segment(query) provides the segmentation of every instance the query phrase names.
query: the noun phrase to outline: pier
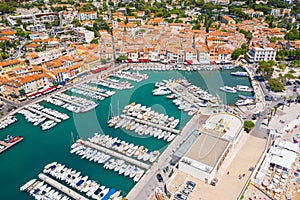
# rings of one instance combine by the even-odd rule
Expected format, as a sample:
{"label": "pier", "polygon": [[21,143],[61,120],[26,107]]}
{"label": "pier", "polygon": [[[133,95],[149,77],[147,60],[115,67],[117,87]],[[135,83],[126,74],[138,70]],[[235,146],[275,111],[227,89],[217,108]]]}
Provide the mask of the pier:
{"label": "pier", "polygon": [[93,148],[102,152],[110,155],[119,159],[121,159],[133,164],[141,168],[145,169],[149,169],[150,167],[150,165],[144,163],[119,153],[95,144],[88,141],[81,141],[87,146]]}
{"label": "pier", "polygon": [[74,191],[63,185],[53,179],[49,177],[44,174],[40,173],[38,176],[39,178],[52,186],[66,194],[74,199],[79,200],[90,200],[88,199]]}
{"label": "pier", "polygon": [[69,100],[61,97],[57,95],[54,95],[53,97],[60,100],[74,105],[82,108],[85,108],[82,104]]}
{"label": "pier", "polygon": [[[197,98],[195,98],[195,96],[186,91],[190,90],[189,89],[185,87],[180,84],[176,83],[168,83],[167,86],[174,94],[178,94],[178,96],[182,98],[186,101],[193,105],[198,109],[201,107],[194,102],[199,102],[199,103],[203,101],[201,101]],[[177,91],[175,88],[179,86],[184,87],[182,92]]]}
{"label": "pier", "polygon": [[180,130],[175,129],[167,127],[160,125],[144,120],[139,119],[125,115],[122,115],[119,117],[124,118],[131,120],[135,120],[134,121],[139,123],[142,124],[148,125],[154,127],[167,131],[172,132],[170,133],[180,134]]}
{"label": "pier", "polygon": [[74,86],[74,88],[88,92],[94,93],[95,94],[106,98],[110,96],[109,95],[98,92],[97,91],[88,89],[77,85],[78,86]]}
{"label": "pier", "polygon": [[50,115],[38,110],[28,106],[24,108],[26,108],[26,109],[33,112],[44,116],[45,117],[58,123],[62,121],[61,120],[54,117]]}

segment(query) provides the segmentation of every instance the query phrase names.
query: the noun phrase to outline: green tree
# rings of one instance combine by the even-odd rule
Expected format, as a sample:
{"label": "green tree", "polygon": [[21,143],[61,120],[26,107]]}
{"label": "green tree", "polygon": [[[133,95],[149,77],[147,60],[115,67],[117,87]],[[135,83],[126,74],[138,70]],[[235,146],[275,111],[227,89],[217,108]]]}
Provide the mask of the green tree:
{"label": "green tree", "polygon": [[261,74],[262,78],[266,79],[267,80],[271,78],[274,70],[273,66],[272,64],[274,63],[270,63],[265,61],[261,61],[257,64],[259,64],[259,66],[257,70],[257,72],[259,72]]}
{"label": "green tree", "polygon": [[76,18],[74,18],[71,23],[76,27],[80,27],[81,25],[80,21]]}
{"label": "green tree", "polygon": [[106,22],[106,21],[103,20],[103,18],[100,18],[96,20],[93,25],[94,30],[98,32],[100,30],[108,30],[106,31],[110,32],[110,28]]}
{"label": "green tree", "polygon": [[255,124],[251,121],[244,121],[244,125],[245,131],[249,133],[255,126]]}
{"label": "green tree", "polygon": [[277,79],[270,78],[268,81],[268,83],[270,87],[271,90],[275,92],[280,92],[285,90],[285,88],[283,84]]}
{"label": "green tree", "polygon": [[278,67],[281,71],[285,71],[285,70],[287,66],[285,63],[280,63],[278,66]]}
{"label": "green tree", "polygon": [[244,51],[243,50],[242,48],[239,48],[235,49],[231,55],[231,58],[235,60],[240,56],[242,55]]}
{"label": "green tree", "polygon": [[298,30],[295,28],[293,28],[293,29],[287,32],[285,36],[285,39],[288,40],[299,40],[300,39],[300,35]]}

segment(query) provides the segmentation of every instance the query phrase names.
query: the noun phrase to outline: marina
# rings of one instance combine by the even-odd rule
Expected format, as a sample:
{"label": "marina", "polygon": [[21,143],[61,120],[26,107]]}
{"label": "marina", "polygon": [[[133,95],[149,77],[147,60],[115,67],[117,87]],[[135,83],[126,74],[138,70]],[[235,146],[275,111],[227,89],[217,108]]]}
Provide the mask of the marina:
{"label": "marina", "polygon": [[[155,89],[154,83],[172,78],[178,79],[184,77],[191,83],[200,87],[205,91],[208,90],[204,83],[202,77],[209,77],[215,81],[214,75],[220,73],[224,79],[224,84],[228,85],[232,82],[233,87],[239,84],[244,85],[250,84],[246,77],[242,82],[240,76],[238,82],[233,82],[234,78],[230,74],[230,70],[223,71],[201,71],[201,77],[198,72],[154,71],[144,71],[148,74],[149,78],[142,82],[137,82],[131,83],[136,89],[123,90],[119,91],[111,98],[104,99],[98,106],[88,112],[73,115],[68,110],[64,110],[63,105],[77,102],[84,110],[85,106],[82,102],[88,100],[84,98],[73,100],[66,102],[68,98],[77,98],[66,94],[60,93],[52,95],[51,99],[55,99],[65,102],[60,106],[43,102],[39,103],[58,111],[64,111],[70,116],[70,120],[66,120],[62,126],[56,126],[50,129],[48,134],[40,134],[42,130],[28,124],[24,118],[16,113],[17,122],[1,130],[2,134],[12,132],[26,132],[27,137],[20,145],[21,149],[17,146],[1,155],[0,162],[3,163],[0,174],[4,181],[14,183],[9,185],[5,184],[1,187],[1,193],[4,199],[19,199],[28,200],[34,198],[26,193],[16,192],[18,188],[31,178],[36,176],[40,173],[39,169],[54,160],[65,163],[70,166],[72,166],[86,174],[98,183],[117,190],[121,190],[126,196],[135,184],[133,180],[111,170],[107,170],[92,162],[87,162],[79,157],[70,154],[70,132],[77,134],[84,140],[91,137],[94,132],[103,132],[109,135],[113,138],[118,137],[121,141],[125,140],[129,143],[137,144],[153,151],[158,150],[163,151],[168,144],[166,141],[157,139],[153,137],[136,137],[135,134],[125,134],[123,129],[117,129],[107,126],[110,104],[112,104],[113,113],[118,113],[118,108],[123,108],[131,102],[138,102],[159,112],[169,116],[174,116],[175,119],[181,119],[177,129],[181,129],[190,118],[187,113],[180,110],[172,102],[173,99],[169,99],[164,96],[153,96],[152,90]],[[238,99],[238,95],[223,96],[219,93],[225,103],[232,104]],[[216,90],[209,89],[210,93],[214,94],[219,92],[218,84]],[[34,155],[34,159],[23,155]],[[11,170],[15,173],[6,173]],[[60,99],[54,97],[60,95]],[[22,171],[18,166],[22,165]],[[97,119],[97,124],[93,123]],[[57,147],[53,149],[53,144]],[[125,155],[120,153],[121,156]]]}

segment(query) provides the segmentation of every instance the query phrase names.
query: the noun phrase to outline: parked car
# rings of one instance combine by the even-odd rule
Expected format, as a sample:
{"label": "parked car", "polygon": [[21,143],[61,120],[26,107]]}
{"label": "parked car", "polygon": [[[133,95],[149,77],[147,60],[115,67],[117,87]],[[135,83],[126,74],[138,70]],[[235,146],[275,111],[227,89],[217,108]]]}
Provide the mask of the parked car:
{"label": "parked car", "polygon": [[218,184],[218,179],[216,178],[214,178],[211,183],[212,186],[216,186],[217,182]]}
{"label": "parked car", "polygon": [[265,100],[268,101],[272,101],[272,97],[270,96],[265,96]]}
{"label": "parked car", "polygon": [[185,190],[181,190],[181,192],[183,195],[187,196],[191,193],[190,192],[184,189]]}
{"label": "parked car", "polygon": [[161,182],[163,182],[163,178],[161,174],[159,172],[156,176],[158,181]]}
{"label": "parked car", "polygon": [[185,184],[190,185],[193,187],[197,186],[195,185],[197,184],[191,181],[187,181],[187,183]]}
{"label": "parked car", "polygon": [[186,189],[191,192],[194,190],[194,187],[190,185],[185,185],[185,189]]}
{"label": "parked car", "polygon": [[174,198],[175,196],[175,199],[182,200],[186,200],[187,198],[187,197],[181,194],[175,194]]}

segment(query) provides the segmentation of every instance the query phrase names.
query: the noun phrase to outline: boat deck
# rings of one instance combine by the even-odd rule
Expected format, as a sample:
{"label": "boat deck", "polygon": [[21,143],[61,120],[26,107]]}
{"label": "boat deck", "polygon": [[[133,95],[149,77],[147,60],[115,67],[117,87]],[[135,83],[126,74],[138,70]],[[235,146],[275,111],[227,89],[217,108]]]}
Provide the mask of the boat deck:
{"label": "boat deck", "polygon": [[58,123],[62,121],[61,120],[54,117],[48,114],[43,112],[31,107],[27,106],[26,109],[33,112],[41,115],[45,117]]}
{"label": "boat deck", "polygon": [[67,195],[73,198],[73,199],[80,200],[88,200],[88,199],[74,191],[58,182],[53,179],[49,177],[44,174],[40,173],[38,176],[39,178],[52,186],[61,191]]}
{"label": "boat deck", "polygon": [[103,147],[92,143],[88,141],[83,141],[84,144],[89,147],[93,148],[102,152],[110,155],[119,159],[121,159],[133,164],[141,168],[145,169],[149,169],[150,167],[150,165],[144,163],[129,157],[119,153]]}

